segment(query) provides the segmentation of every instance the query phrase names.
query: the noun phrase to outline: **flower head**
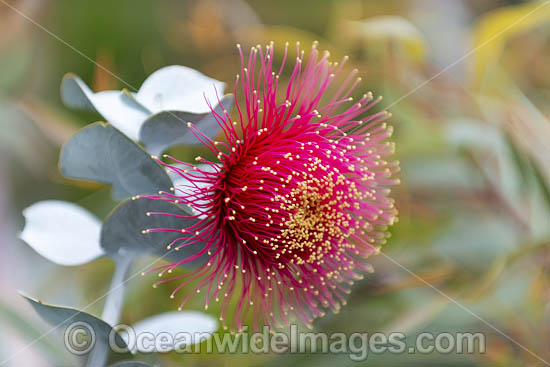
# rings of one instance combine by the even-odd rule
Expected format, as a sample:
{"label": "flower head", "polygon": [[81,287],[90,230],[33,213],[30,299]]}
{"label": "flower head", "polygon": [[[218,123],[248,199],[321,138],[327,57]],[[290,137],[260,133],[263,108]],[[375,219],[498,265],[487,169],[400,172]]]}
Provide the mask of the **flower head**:
{"label": "flower head", "polygon": [[[393,144],[386,141],[393,131],[384,121],[391,115],[386,112],[364,114],[381,100],[368,93],[356,100],[350,97],[360,78],[355,77],[356,70],[346,77],[330,96],[325,93],[335,82],[347,58],[342,63],[330,62],[328,52],[321,53],[314,44],[308,58],[297,44],[297,56],[288,84],[282,87],[280,77],[289,51],[286,47],[281,67],[274,67],[274,50],[272,45],[253,47],[246,59],[240,49],[242,66],[235,85],[236,119],[227,114],[214,114],[225,135],[225,142],[211,141],[191,124],[190,128],[217,157],[216,163],[197,156],[198,166],[174,160],[177,164],[166,164],[190,183],[176,187],[174,193],[163,193],[152,198],[190,205],[200,220],[185,231],[192,236],[175,241],[171,246],[176,249],[199,241],[206,244],[202,251],[175,263],[155,268],[163,273],[205,255],[209,259],[204,266],[184,275],[163,279],[160,283],[179,279],[183,282],[172,292],[173,297],[185,284],[196,284],[196,293],[204,292],[206,307],[213,301],[222,302],[220,318],[226,327],[230,301],[235,298],[236,304],[228,325],[233,329],[240,330],[244,316],[250,312],[256,325],[259,320],[276,327],[288,324],[291,318],[296,318],[308,325],[328,309],[337,312],[344,303],[350,285],[371,269],[364,259],[377,251],[388,235],[384,230],[396,220],[396,213],[388,187],[398,182],[393,176],[398,169],[397,162],[385,161],[394,152]],[[239,89],[245,104],[236,103]],[[181,306],[190,298],[189,294],[183,298]]]}

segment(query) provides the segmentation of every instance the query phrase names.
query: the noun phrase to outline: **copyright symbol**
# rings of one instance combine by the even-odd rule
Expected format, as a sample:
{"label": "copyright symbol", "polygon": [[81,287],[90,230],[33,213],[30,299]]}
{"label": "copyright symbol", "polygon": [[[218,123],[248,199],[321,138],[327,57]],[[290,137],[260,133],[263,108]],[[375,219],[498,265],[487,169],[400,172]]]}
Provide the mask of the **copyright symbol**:
{"label": "copyright symbol", "polygon": [[83,355],[89,352],[94,346],[96,341],[96,337],[95,332],[91,325],[87,323],[82,321],[78,321],[70,324],[65,330],[64,335],[64,342],[66,347],[72,354],[79,355]]}

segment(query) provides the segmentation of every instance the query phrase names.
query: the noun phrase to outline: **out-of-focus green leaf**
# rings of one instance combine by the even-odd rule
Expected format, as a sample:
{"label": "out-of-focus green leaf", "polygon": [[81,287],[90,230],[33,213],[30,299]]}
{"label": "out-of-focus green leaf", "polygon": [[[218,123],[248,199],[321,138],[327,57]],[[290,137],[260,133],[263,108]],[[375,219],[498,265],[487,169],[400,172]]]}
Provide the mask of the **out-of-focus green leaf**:
{"label": "out-of-focus green leaf", "polygon": [[547,181],[546,185],[550,188],[550,143],[550,120],[538,107],[533,104],[503,69],[499,67],[494,67],[487,74],[484,85],[477,99],[486,120],[506,131],[517,147],[529,155]]}
{"label": "out-of-focus green leaf", "polygon": [[530,235],[535,239],[548,238],[550,235],[550,206],[549,187],[546,186],[546,180],[542,177],[537,167],[528,160],[526,156],[520,151],[509,141],[510,150],[514,153],[514,162],[521,174],[521,179],[522,197],[517,205],[524,204],[526,217],[525,221],[530,230]]}
{"label": "out-of-focus green leaf", "polygon": [[50,155],[53,159],[53,151],[45,140],[44,136],[36,126],[32,119],[22,110],[13,104],[3,100],[0,95],[0,154],[2,158],[7,160],[12,159],[17,160],[17,164],[22,164],[33,173],[36,175],[44,174],[45,166],[49,163]]}
{"label": "out-of-focus green leaf", "polygon": [[536,256],[538,251],[544,251],[548,246],[550,239],[548,239],[528,245],[525,244],[515,251],[510,254],[504,255],[494,261],[484,274],[480,281],[476,283],[469,297],[476,298],[489,294],[493,287],[497,286],[501,276],[513,265],[513,263],[525,257],[534,255]]}
{"label": "out-of-focus green leaf", "polygon": [[469,271],[478,273],[483,271],[500,256],[506,254],[515,249],[518,238],[516,231],[510,224],[505,221],[498,218],[487,218],[479,217],[469,213],[467,217],[459,218],[436,241],[437,245],[436,250],[445,257],[448,258],[462,268]]}
{"label": "out-of-focus green leaf", "polygon": [[478,86],[482,83],[485,73],[497,64],[507,40],[519,33],[544,23],[550,19],[550,4],[546,1],[532,1],[519,5],[501,7],[495,10],[488,12],[481,17],[474,26],[473,31],[473,40],[472,49],[477,50],[473,55],[474,77],[474,82]]}
{"label": "out-of-focus green leaf", "polygon": [[[438,126],[432,121],[427,120],[424,112],[412,105],[409,105],[404,101],[391,108],[393,116],[392,121],[398,121],[398,125],[395,133],[396,153],[405,158],[414,156],[419,158],[431,156],[437,156],[449,149],[447,141],[443,136],[442,127]],[[402,96],[401,92],[392,88],[388,88],[384,90],[384,99],[394,101]]]}
{"label": "out-of-focus green leaf", "polygon": [[[147,151],[154,155],[158,156],[168,148],[177,144],[198,145],[202,144],[195,136],[188,126],[189,122],[195,125],[198,130],[210,139],[214,139],[221,128],[213,114],[211,112],[198,114],[181,111],[164,111],[157,114],[150,116],[144,123],[141,128],[139,136]],[[230,94],[223,97],[220,104],[213,111],[223,117],[225,111],[230,112],[231,106],[234,96]]]}
{"label": "out-of-focus green leaf", "polygon": [[[488,156],[498,163],[498,172],[507,174],[505,176],[499,175],[499,180],[494,180],[495,184],[502,192],[519,214],[524,217],[524,222],[530,230],[530,234],[536,238],[547,236],[550,230],[550,193],[550,150],[548,142],[550,138],[550,122],[527,98],[509,78],[495,78],[503,73],[498,69],[492,75],[490,85],[493,89],[486,88],[482,91],[489,93],[478,97],[479,103],[485,118],[495,126],[503,128],[504,134],[493,127],[487,127],[489,139],[485,139],[487,153],[485,158],[489,164]],[[503,87],[503,91],[498,91],[497,86]],[[483,149],[481,141],[477,148]]]}
{"label": "out-of-focus green leaf", "polygon": [[494,291],[488,294],[489,298],[486,300],[489,302],[496,302],[503,306],[503,311],[507,310],[509,312],[516,312],[527,309],[525,308],[531,309],[531,306],[524,301],[528,296],[530,292],[530,286],[535,279],[537,270],[536,267],[525,267],[525,263],[518,262],[512,265],[509,265],[506,271],[502,273],[502,276],[499,280]]}
{"label": "out-of-focus green leaf", "polygon": [[173,184],[164,169],[156,162],[140,147],[109,124],[99,122],[88,126],[78,132],[63,146],[60,156],[59,166],[61,171],[66,177],[91,180],[113,185],[113,197],[119,199],[126,198],[140,194],[153,194],[161,190],[168,191]]}
{"label": "out-of-focus green leaf", "polygon": [[429,321],[436,317],[445,307],[450,301],[434,291],[434,296],[430,299],[428,299],[424,302],[415,305],[417,307],[404,315],[400,315],[397,320],[392,321],[386,328],[386,332],[389,333],[397,331],[404,333],[409,333],[416,330]]}
{"label": "out-of-focus green leaf", "polygon": [[14,87],[20,80],[24,72],[31,62],[31,55],[32,47],[29,41],[30,40],[20,39],[18,41],[8,45],[5,45],[0,51],[1,55],[0,60],[0,95]]}
{"label": "out-of-focus green leaf", "polygon": [[[191,234],[179,231],[175,232],[160,232],[142,233],[148,229],[159,228],[167,228],[179,230],[188,228],[197,223],[197,219],[177,205],[167,201],[139,198],[134,200],[128,200],[122,203],[106,218],[101,231],[101,245],[108,254],[116,254],[122,249],[129,252],[136,252],[142,254],[153,254],[172,261],[178,261],[198,253],[203,247],[204,243],[196,243],[183,247],[179,250],[172,249],[168,250],[167,246],[175,240],[181,238],[180,245],[191,237]],[[202,263],[204,259],[202,257],[192,262],[183,265],[188,267],[196,266]],[[164,213],[172,215],[153,214],[155,213]]]}
{"label": "out-of-focus green leaf", "polygon": [[[94,334],[86,334],[85,338],[89,341],[95,340],[91,346],[90,350],[82,355],[90,356],[96,348],[106,352],[110,351],[109,342],[110,335],[113,331],[112,327],[100,319],[84,312],[76,309],[45,304],[38,300],[22,295],[31,305],[36,312],[47,322],[66,333],[70,333],[75,326],[75,323],[81,323],[84,332]],[[131,359],[132,355],[129,352],[125,353],[109,353],[109,361],[114,362],[121,359]],[[122,349],[128,348],[125,342],[116,332],[114,338],[115,343]],[[87,346],[83,344],[82,351],[87,350]]]}
{"label": "out-of-focus green leaf", "polygon": [[450,124],[447,131],[450,142],[456,147],[473,151],[476,158],[476,162],[483,173],[485,177],[508,205],[523,214],[523,209],[521,209],[521,192],[522,186],[520,173],[514,164],[513,159],[513,153],[503,133],[495,127],[481,121],[462,119],[457,119]]}
{"label": "out-of-focus green leaf", "polygon": [[483,187],[483,182],[478,172],[470,165],[465,161],[455,156],[451,156],[445,157],[441,156],[436,158],[425,158],[414,160],[410,160],[403,164],[402,175],[403,179],[407,184],[415,189],[439,189],[447,191],[460,189],[464,190],[479,189]]}

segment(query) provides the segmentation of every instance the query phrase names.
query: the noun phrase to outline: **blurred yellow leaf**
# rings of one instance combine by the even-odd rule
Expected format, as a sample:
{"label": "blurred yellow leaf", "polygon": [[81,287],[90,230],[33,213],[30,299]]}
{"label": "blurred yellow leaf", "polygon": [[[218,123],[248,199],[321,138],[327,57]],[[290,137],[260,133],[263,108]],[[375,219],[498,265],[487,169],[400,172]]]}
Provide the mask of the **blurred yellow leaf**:
{"label": "blurred yellow leaf", "polygon": [[475,50],[473,61],[474,80],[475,86],[480,86],[485,74],[493,65],[497,63],[508,40],[517,34],[545,23],[550,24],[550,1],[535,1],[520,5],[503,7],[489,12],[482,16],[473,29],[473,50]]}
{"label": "blurred yellow leaf", "polygon": [[387,50],[388,45],[398,52],[410,59],[416,62],[420,62],[424,61],[427,53],[427,43],[424,36],[417,27],[405,18],[398,16],[377,16],[358,21],[348,21],[348,30],[351,36],[362,40],[366,42],[369,49]]}

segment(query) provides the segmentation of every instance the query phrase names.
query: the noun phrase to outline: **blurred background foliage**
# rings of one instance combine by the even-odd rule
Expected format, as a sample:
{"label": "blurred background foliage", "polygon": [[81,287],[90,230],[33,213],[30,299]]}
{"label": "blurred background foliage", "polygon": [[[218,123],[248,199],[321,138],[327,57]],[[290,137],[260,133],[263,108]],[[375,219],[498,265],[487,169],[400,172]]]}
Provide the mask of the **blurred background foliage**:
{"label": "blurred background foliage", "polygon": [[[411,274],[382,255],[370,259],[376,271],[357,284],[346,306],[338,315],[328,315],[314,325],[317,331],[403,332],[412,338],[421,331],[448,332],[464,331],[483,332],[488,337],[486,354],[371,355],[364,365],[538,366],[544,363],[500,333],[504,333],[545,360],[550,360],[550,103],[550,6],[547,2],[500,0],[387,0],[281,0],[277,1],[201,0],[150,2],[98,0],[94,2],[62,0],[52,1],[20,0],[0,3],[0,282],[0,361],[39,337],[48,328],[15,291],[23,289],[50,302],[82,307],[106,292],[113,268],[106,258],[78,267],[63,268],[49,263],[16,238],[24,223],[21,210],[37,200],[52,199],[75,201],[103,218],[115,205],[106,186],[64,179],[57,169],[57,154],[62,143],[80,128],[100,118],[92,113],[70,111],[61,105],[58,86],[66,71],[78,74],[97,91],[140,85],[147,75],[164,65],[177,64],[190,66],[231,86],[239,64],[235,43],[250,46],[274,41],[280,49],[286,41],[308,45],[315,40],[336,59],[349,55],[348,69],[357,68],[363,77],[359,93],[369,90],[384,96],[384,104],[392,112],[402,184],[394,190],[400,217],[383,252],[418,276]],[[334,366],[356,364],[343,355],[165,355],[157,356],[163,364],[210,365]],[[150,288],[151,278],[131,279],[122,321],[129,322],[175,308],[168,296],[171,287]],[[9,362],[13,365],[61,365],[69,360],[53,335],[47,335]],[[186,158],[197,154],[184,147],[172,149],[176,156]],[[426,284],[431,284],[480,317],[477,318]],[[92,60],[105,67],[119,78],[95,66]],[[202,308],[199,298],[187,307]],[[101,301],[89,311],[100,314]]]}

